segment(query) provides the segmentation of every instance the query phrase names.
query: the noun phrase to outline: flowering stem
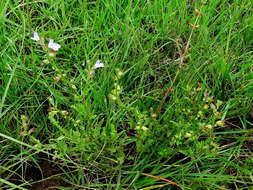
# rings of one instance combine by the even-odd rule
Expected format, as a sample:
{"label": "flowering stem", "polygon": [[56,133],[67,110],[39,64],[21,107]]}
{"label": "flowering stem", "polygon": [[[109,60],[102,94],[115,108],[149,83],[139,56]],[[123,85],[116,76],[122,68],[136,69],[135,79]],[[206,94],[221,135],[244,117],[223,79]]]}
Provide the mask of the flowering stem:
{"label": "flowering stem", "polygon": [[[193,35],[194,29],[195,31],[196,27],[192,27],[191,32],[187,41],[187,43],[184,49],[183,53],[182,55],[180,48],[179,50],[179,46],[178,48],[180,53],[180,59],[179,66],[176,73],[174,78],[169,87],[165,89],[165,94],[157,109],[158,112],[160,112],[162,107],[165,102],[165,101],[170,94],[172,90],[172,88],[180,72],[181,68],[181,67],[184,63],[185,57],[187,57],[189,50],[190,43]],[[201,15],[202,14],[198,13],[193,26],[196,26],[198,22]]]}

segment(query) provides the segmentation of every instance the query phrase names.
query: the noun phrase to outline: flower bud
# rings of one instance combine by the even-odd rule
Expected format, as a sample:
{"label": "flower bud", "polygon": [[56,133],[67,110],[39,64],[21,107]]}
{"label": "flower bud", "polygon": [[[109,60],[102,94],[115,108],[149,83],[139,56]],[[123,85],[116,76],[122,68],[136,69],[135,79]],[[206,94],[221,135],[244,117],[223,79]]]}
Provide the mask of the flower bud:
{"label": "flower bud", "polygon": [[216,125],[220,127],[226,126],[225,125],[225,121],[224,120],[220,120],[216,122]]}
{"label": "flower bud", "polygon": [[109,99],[113,100],[111,101],[116,101],[117,99],[117,97],[115,95],[111,94],[108,95]]}

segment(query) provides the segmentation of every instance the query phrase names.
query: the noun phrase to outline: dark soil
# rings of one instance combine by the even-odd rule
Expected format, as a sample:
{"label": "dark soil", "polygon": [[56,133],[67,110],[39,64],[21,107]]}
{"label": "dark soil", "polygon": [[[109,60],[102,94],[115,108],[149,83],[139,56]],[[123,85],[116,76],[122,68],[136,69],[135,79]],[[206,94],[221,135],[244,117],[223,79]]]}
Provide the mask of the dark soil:
{"label": "dark soil", "polygon": [[32,186],[28,187],[27,188],[31,190],[47,190],[45,189],[55,190],[59,188],[56,188],[60,186],[65,187],[70,187],[70,185],[65,182],[65,181],[61,179],[61,175],[60,175],[62,172],[56,165],[46,160],[41,160],[40,165],[40,171],[38,168],[34,167],[28,168],[26,172],[26,180],[27,180],[31,182],[41,181],[37,183],[34,183]]}
{"label": "dark soil", "polygon": [[[67,183],[67,182],[63,180],[64,173],[56,163],[52,161],[52,159],[47,156],[43,154],[39,154],[38,157],[38,164],[35,164],[30,162],[25,168],[24,175],[23,173],[23,178],[19,177],[22,175],[12,175],[8,172],[0,174],[2,178],[6,178],[11,175],[11,177],[7,180],[14,184],[19,185],[24,183],[25,182],[30,184],[24,187],[30,190],[48,190],[46,189],[55,190],[60,188],[58,187],[71,187],[71,185]],[[20,168],[21,167],[17,168],[12,168],[17,174],[21,174],[22,172]],[[2,189],[7,189],[8,188],[4,188]]]}

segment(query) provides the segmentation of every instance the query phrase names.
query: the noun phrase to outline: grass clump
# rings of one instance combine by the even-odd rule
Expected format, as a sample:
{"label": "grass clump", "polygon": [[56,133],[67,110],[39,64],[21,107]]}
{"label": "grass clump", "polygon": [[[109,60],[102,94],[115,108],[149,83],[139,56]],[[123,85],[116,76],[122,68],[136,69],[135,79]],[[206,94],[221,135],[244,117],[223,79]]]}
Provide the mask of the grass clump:
{"label": "grass clump", "polygon": [[4,189],[45,189],[49,188],[68,189],[228,189],[250,189],[253,184],[251,169],[253,165],[252,152],[252,42],[252,4],[251,0],[239,1],[168,1],[164,0],[148,1],[59,1],[20,1],[4,0],[0,6],[1,19],[0,32],[1,55],[0,80],[0,187]]}

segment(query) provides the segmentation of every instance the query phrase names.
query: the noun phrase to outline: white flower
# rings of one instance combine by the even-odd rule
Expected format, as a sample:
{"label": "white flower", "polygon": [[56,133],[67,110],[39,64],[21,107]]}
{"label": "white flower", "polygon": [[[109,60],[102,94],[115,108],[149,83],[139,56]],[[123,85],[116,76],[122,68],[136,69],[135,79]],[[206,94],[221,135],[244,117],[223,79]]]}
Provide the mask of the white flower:
{"label": "white flower", "polygon": [[96,62],[91,69],[89,73],[91,74],[89,75],[94,75],[95,73],[95,69],[100,68],[101,68],[105,67],[104,63],[100,62],[100,60],[97,60]]}
{"label": "white flower", "polygon": [[34,32],[32,37],[30,38],[35,41],[39,41],[40,39],[39,34],[38,36],[38,32]]}
{"label": "white flower", "polygon": [[100,60],[97,60],[93,67],[93,69],[102,68],[104,67],[104,63],[100,62]]}
{"label": "white flower", "polygon": [[55,51],[58,51],[61,46],[61,45],[55,42],[54,41],[53,39],[49,39],[48,48],[49,48]]}
{"label": "white flower", "polygon": [[90,75],[94,75],[95,73],[92,69],[90,72]]}

